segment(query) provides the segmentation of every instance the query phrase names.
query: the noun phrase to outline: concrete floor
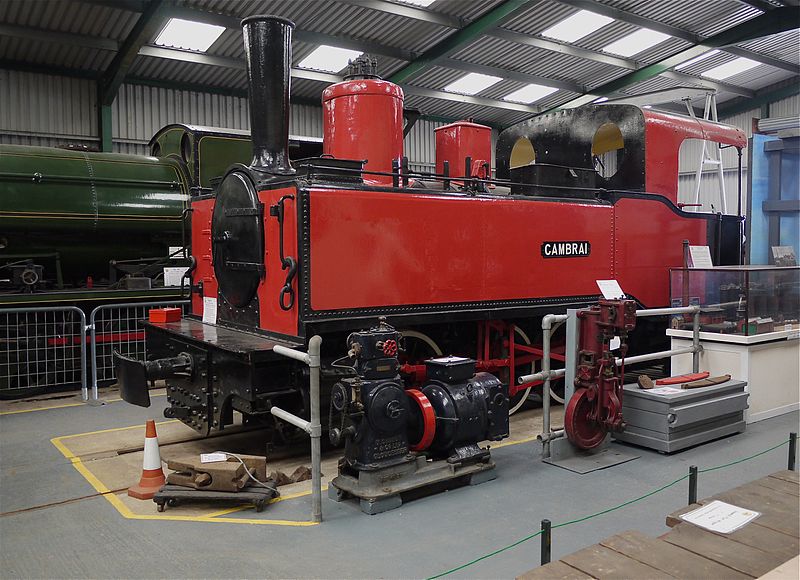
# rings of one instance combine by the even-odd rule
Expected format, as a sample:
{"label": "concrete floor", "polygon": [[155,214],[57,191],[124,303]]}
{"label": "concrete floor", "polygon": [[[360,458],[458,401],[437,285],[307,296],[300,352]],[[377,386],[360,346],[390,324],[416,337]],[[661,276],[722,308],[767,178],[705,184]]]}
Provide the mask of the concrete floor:
{"label": "concrete floor", "polygon": [[[511,543],[537,530],[543,517],[556,523],[574,519],[629,500],[684,475],[691,464],[706,467],[724,463],[761,451],[784,440],[798,425],[798,412],[750,425],[747,432],[669,456],[636,448],[642,457],[617,467],[580,476],[540,462],[540,444],[532,442],[499,448],[492,453],[498,465],[498,480],[421,499],[379,516],[362,515],[354,502],[339,504],[323,499],[324,524],[313,527],[282,527],[262,525],[124,519],[50,443],[52,437],[142,423],[148,417],[143,410],[117,402],[100,407],[79,406],[0,416],[0,569],[2,578],[149,578],[182,577],[422,578],[435,575]],[[554,531],[553,559],[622,531],[634,528],[652,536],[666,532],[665,515],[686,504],[686,483],[682,482],[666,491],[615,512]],[[786,446],[745,463],[700,476],[700,498],[786,468]],[[538,565],[539,541],[534,539],[459,572],[454,577],[485,578],[511,578]],[[233,518],[306,519],[310,509],[308,496],[268,506],[261,515],[249,510],[229,515]],[[161,402],[146,412],[158,417]]]}

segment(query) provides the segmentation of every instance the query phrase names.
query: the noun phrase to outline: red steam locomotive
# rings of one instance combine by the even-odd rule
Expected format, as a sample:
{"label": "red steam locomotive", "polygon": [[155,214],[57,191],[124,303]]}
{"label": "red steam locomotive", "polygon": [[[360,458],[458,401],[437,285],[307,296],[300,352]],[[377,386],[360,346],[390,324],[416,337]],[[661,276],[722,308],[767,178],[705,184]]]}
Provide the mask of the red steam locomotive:
{"label": "red steam locomotive", "polygon": [[[738,263],[741,245],[741,217],[686,212],[677,204],[678,152],[683,139],[699,138],[743,148],[746,136],[733,127],[626,105],[593,105],[539,116],[501,132],[496,147],[496,176],[492,178],[491,129],[470,121],[459,122],[436,129],[436,173],[412,173],[403,154],[403,89],[376,76],[374,62],[362,57],[351,65],[348,77],[323,91],[324,155],[290,163],[287,148],[289,115],[291,24],[271,18],[266,25],[245,30],[253,146],[252,164],[231,166],[214,193],[192,201],[192,314],[174,322],[147,324],[148,364],[117,359],[120,364],[139,364],[147,371],[134,376],[119,367],[126,401],[149,405],[145,378],[167,377],[169,407],[165,412],[204,434],[232,423],[234,410],[249,418],[268,417],[272,404],[307,416],[309,405],[304,368],[271,352],[275,343],[302,348],[314,333],[323,336],[323,360],[337,359],[347,333],[371,326],[379,316],[404,333],[399,371],[408,386],[424,383],[427,359],[441,354],[475,358],[475,371],[492,373],[508,386],[512,409],[519,406],[534,384],[516,385],[515,377],[529,372],[542,355],[536,331],[544,314],[597,302],[597,279],[615,279],[643,307],[668,306],[668,270],[684,263],[684,242],[710,246],[718,264]],[[322,368],[328,388],[348,371],[329,363]],[[647,328],[633,346],[663,337],[662,329]]]}

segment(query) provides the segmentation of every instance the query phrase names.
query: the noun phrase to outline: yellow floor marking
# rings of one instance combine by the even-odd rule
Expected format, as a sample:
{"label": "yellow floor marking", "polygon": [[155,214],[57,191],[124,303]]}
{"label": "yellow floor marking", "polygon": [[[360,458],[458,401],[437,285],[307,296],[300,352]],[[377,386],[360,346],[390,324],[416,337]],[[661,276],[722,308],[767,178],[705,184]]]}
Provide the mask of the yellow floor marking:
{"label": "yellow floor marking", "polygon": [[[34,412],[51,410],[72,407],[83,406],[87,404],[87,402],[81,402],[77,403],[70,403],[48,406],[46,407],[17,410],[5,411],[0,412],[0,416]],[[114,398],[112,399],[100,399],[100,402],[107,403],[119,402],[124,399],[118,398]],[[151,394],[150,397],[159,397],[166,396],[166,393],[161,393],[157,394]]]}
{"label": "yellow floor marking", "polygon": [[[267,504],[271,504],[307,496],[311,495],[311,490],[283,495],[268,501]],[[242,505],[212,513],[207,515],[206,517],[215,517],[248,509],[253,507],[248,504],[246,505]],[[325,485],[321,487],[321,491],[326,492],[329,486]]]}
{"label": "yellow floor marking", "polygon": [[[277,520],[246,518],[226,518],[222,516],[241,511],[253,506],[243,505],[213,512],[204,516],[157,515],[143,515],[133,513],[116,494],[109,490],[63,442],[62,440],[97,434],[141,428],[141,424],[132,426],[107,429],[69,435],[52,438],[51,442],[73,466],[92,486],[103,497],[126,519],[139,520],[160,520],[198,522],[245,524],[256,525],[268,525],[294,527],[305,527],[318,525],[318,523],[309,521]],[[311,495],[311,490],[279,496],[266,503],[270,504]],[[534,436],[516,440],[503,442],[493,446],[493,449],[535,441],[538,437]],[[177,422],[179,420],[172,420],[157,423],[157,425]],[[326,491],[328,486],[323,486],[322,491]]]}
{"label": "yellow floor marking", "polygon": [[87,403],[81,402],[79,403],[73,403],[56,405],[47,407],[27,409],[16,410],[8,411],[4,411],[0,412],[0,415],[9,415],[42,411],[71,407],[82,406]]}
{"label": "yellow floor marking", "polygon": [[[145,427],[145,425],[140,424],[138,425],[100,430],[61,436],[50,441],[54,441],[56,439],[60,440],[81,437],[91,435],[135,429],[141,429]],[[179,422],[178,418],[161,422],[155,422],[156,426]]]}
{"label": "yellow floor marking", "polygon": [[[317,522],[305,521],[279,520],[247,518],[230,518],[218,517],[238,510],[234,509],[229,512],[217,512],[211,516],[142,515],[133,513],[122,501],[117,495],[107,488],[69,448],[62,442],[65,439],[94,434],[130,429],[141,428],[141,424],[135,426],[109,429],[52,438],[51,442],[73,466],[92,486],[103,497],[126,519],[143,520],[161,520],[199,522],[226,523],[285,526],[290,527],[303,527],[319,525]],[[305,494],[291,494],[281,499],[291,499]],[[167,421],[159,424],[174,422],[176,421]]]}

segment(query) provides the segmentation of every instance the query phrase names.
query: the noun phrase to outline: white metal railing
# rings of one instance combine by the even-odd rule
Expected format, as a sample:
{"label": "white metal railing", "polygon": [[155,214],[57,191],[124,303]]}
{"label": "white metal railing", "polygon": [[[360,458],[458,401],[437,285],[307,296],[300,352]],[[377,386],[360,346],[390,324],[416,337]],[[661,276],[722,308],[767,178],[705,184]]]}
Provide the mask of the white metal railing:
{"label": "white metal railing", "polygon": [[309,339],[308,352],[306,353],[279,345],[274,346],[273,350],[276,354],[299,361],[309,366],[310,374],[310,421],[305,420],[276,406],[271,407],[271,414],[276,417],[298,427],[310,435],[311,446],[312,480],[312,522],[322,522],[321,489],[321,436],[322,432],[320,414],[320,351],[322,339],[316,335]]}

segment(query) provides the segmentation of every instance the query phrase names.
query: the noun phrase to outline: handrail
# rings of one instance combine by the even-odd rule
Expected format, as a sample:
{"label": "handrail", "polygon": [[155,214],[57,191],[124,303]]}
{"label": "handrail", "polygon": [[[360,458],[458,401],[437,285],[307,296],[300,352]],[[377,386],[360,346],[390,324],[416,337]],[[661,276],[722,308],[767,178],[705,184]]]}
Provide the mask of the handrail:
{"label": "handrail", "polygon": [[272,415],[300,428],[310,435],[311,445],[312,479],[312,522],[322,522],[321,489],[321,438],[320,397],[320,353],[322,338],[316,335],[309,340],[308,353],[299,351],[280,345],[273,346],[273,352],[280,355],[303,363],[309,366],[310,372],[310,402],[311,406],[310,421],[305,420],[276,406],[269,409]]}

